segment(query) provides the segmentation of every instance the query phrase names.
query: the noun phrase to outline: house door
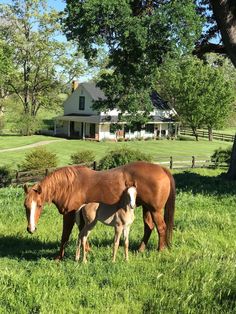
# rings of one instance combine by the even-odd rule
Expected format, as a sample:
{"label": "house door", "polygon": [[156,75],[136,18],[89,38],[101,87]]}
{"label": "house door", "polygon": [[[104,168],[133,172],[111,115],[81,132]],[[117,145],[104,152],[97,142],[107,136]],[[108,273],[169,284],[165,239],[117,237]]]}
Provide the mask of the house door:
{"label": "house door", "polygon": [[95,138],[95,124],[92,124],[91,122],[90,127],[90,136],[91,138]]}
{"label": "house door", "polygon": [[70,121],[70,136],[73,136],[75,132],[75,122],[74,121]]}

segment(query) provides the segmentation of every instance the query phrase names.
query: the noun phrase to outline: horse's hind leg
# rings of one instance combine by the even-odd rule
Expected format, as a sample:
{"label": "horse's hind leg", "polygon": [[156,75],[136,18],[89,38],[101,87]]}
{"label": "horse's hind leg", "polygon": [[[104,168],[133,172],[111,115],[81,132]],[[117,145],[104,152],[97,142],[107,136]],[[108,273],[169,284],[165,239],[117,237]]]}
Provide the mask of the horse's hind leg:
{"label": "horse's hind leg", "polygon": [[162,208],[158,208],[157,210],[151,212],[153,219],[154,222],[158,232],[159,238],[158,245],[158,249],[159,251],[163,250],[166,246],[166,224],[164,220],[164,218],[162,214]]}
{"label": "horse's hind leg", "polygon": [[139,247],[139,252],[143,252],[145,249],[152,232],[153,228],[154,230],[154,225],[151,213],[150,212],[144,205],[143,207],[143,213],[144,231],[144,235],[141,243]]}

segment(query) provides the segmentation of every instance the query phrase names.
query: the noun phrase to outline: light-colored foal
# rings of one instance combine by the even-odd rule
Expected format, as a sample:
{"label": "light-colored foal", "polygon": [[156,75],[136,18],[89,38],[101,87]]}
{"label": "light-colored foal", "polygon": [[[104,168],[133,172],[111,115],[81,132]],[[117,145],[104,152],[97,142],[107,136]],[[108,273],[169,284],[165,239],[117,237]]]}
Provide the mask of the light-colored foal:
{"label": "light-colored foal", "polygon": [[86,253],[87,253],[85,248],[87,239],[89,234],[96,224],[98,220],[108,226],[113,226],[115,229],[115,233],[113,251],[113,263],[116,258],[116,254],[119,246],[120,238],[123,230],[124,237],[125,259],[128,260],[128,256],[129,236],[130,227],[134,220],[134,210],[136,206],[136,197],[137,193],[136,189],[133,185],[125,191],[119,203],[114,205],[109,205],[98,203],[91,203],[87,204],[80,209],[76,214],[76,222],[79,226],[79,222],[80,210],[81,210],[85,222],[85,226],[80,232],[78,237],[76,255],[76,261],[79,261],[81,244],[82,244],[83,254],[83,262],[87,262]]}

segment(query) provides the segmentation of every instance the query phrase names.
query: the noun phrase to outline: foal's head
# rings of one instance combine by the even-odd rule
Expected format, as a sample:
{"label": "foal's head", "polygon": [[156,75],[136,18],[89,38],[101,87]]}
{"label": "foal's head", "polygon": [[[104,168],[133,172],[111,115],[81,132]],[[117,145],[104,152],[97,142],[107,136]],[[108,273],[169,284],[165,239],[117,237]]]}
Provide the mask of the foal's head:
{"label": "foal's head", "polygon": [[25,197],[24,205],[26,210],[26,215],[28,224],[27,227],[27,231],[32,234],[37,230],[36,226],[42,210],[42,190],[41,185],[37,184],[30,188],[26,185],[24,185]]}
{"label": "foal's head", "polygon": [[132,208],[133,210],[136,206],[136,203],[137,191],[135,186],[131,186],[131,187],[127,189],[126,196],[126,205]]}

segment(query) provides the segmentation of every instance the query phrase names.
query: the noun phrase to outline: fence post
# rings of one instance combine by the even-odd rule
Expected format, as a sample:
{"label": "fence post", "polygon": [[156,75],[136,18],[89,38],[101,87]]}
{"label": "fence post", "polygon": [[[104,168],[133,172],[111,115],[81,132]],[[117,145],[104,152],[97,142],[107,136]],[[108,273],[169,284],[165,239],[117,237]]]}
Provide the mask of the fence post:
{"label": "fence post", "polygon": [[192,163],[191,168],[194,168],[195,166],[195,156],[192,156]]}
{"label": "fence post", "polygon": [[173,158],[174,157],[170,156],[170,169],[173,169]]}
{"label": "fence post", "polygon": [[19,172],[17,170],[16,175],[16,182],[18,185],[19,176]]}
{"label": "fence post", "polygon": [[45,169],[45,176],[47,176],[49,172],[49,170],[47,169]]}
{"label": "fence post", "polygon": [[95,160],[93,163],[93,170],[96,170],[97,168],[97,162]]}

